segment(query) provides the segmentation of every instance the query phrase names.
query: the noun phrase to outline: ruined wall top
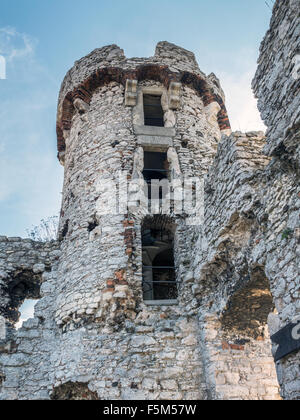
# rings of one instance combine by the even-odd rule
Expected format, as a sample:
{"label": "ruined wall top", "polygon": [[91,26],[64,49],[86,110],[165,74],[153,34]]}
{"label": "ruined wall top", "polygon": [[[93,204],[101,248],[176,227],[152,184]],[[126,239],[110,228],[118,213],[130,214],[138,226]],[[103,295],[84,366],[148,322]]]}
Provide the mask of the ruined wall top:
{"label": "ruined wall top", "polygon": [[89,104],[95,89],[113,81],[125,85],[128,79],[140,81],[148,79],[161,82],[167,89],[171,82],[179,82],[192,88],[202,97],[205,107],[215,101],[219,103],[222,111],[219,117],[222,129],[230,128],[228,117],[224,102],[224,93],[216,76],[212,73],[207,77],[199,68],[193,53],[168,42],[159,42],[156,47],[155,56],[148,58],[126,58],[122,49],[116,45],[112,45],[97,49],[75,63],[65,77],[61,87],[58,104],[57,123],[58,151],[63,152],[65,148],[65,138],[64,131],[70,129],[71,121],[74,111],[74,101],[78,98]]}
{"label": "ruined wall top", "polygon": [[[187,71],[198,74],[205,78],[206,76],[199,68],[195,56],[192,52],[168,42],[165,41],[157,43],[154,57],[144,58],[126,58],[123,49],[114,44],[95,49],[88,55],[75,62],[74,66],[67,73],[62,84],[59,97],[59,102],[64,98],[67,93],[71,91],[79,84],[84,81],[93,73],[100,68],[111,67],[118,67],[129,70],[144,64],[156,64],[166,66],[173,72],[178,73],[182,71]],[[212,89],[217,87],[211,83]]]}
{"label": "ruined wall top", "polygon": [[[37,242],[30,239],[24,239],[17,237],[12,237],[0,236],[0,323],[2,317],[13,323],[18,321],[20,314],[18,311],[21,304],[27,299],[40,299],[40,293],[41,277],[43,273],[50,273],[54,264],[58,260],[60,253],[60,245],[58,241],[42,242]],[[0,336],[0,353],[2,345]]]}
{"label": "ruined wall top", "polygon": [[276,0],[274,7],[270,27],[261,45],[257,71],[253,83],[253,88],[255,93],[258,98],[258,107],[261,113],[262,118],[268,127],[266,153],[273,155],[280,154],[287,151],[290,155],[295,154],[298,142],[297,138],[297,131],[299,134],[299,127],[300,109],[299,105],[300,99],[299,91],[300,87],[300,28],[299,24],[300,12],[300,0]]}

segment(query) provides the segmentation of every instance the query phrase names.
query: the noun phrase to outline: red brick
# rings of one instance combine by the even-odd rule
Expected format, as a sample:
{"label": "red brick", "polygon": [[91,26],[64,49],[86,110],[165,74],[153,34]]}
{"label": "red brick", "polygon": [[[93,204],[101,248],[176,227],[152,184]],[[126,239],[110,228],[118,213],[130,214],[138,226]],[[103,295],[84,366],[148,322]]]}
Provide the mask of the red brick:
{"label": "red brick", "polygon": [[225,341],[222,341],[222,349],[225,350],[229,350],[230,348],[229,344]]}

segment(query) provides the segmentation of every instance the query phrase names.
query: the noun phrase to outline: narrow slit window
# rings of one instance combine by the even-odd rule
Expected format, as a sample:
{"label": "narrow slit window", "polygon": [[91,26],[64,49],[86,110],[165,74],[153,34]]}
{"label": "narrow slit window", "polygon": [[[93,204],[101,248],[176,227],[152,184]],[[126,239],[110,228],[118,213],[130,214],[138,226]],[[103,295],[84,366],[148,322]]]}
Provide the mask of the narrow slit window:
{"label": "narrow slit window", "polygon": [[144,124],[147,126],[151,126],[164,127],[164,114],[161,103],[161,96],[146,94],[143,95],[144,113]]}

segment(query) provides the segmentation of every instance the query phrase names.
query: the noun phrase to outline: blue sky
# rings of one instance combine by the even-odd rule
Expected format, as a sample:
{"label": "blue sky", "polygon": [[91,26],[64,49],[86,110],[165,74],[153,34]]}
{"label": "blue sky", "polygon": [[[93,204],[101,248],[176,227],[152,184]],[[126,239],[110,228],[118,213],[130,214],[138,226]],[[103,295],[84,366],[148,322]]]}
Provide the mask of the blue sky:
{"label": "blue sky", "polygon": [[[255,71],[259,45],[269,25],[271,11],[263,0],[151,0],[115,0],[107,1],[95,0],[1,0],[0,27],[0,54],[6,58],[6,80],[0,80],[0,235],[15,236],[26,236],[26,229],[38,224],[41,219],[58,213],[60,205],[63,170],[56,158],[56,144],[55,127],[57,98],[60,84],[66,72],[74,62],[95,48],[114,43],[123,48],[127,56],[152,56],[157,41],[168,40],[194,52],[202,71],[206,73],[214,72],[220,78],[227,97],[227,106],[233,127],[244,131],[263,128],[251,91],[250,83]],[[274,0],[268,0],[270,7]]]}

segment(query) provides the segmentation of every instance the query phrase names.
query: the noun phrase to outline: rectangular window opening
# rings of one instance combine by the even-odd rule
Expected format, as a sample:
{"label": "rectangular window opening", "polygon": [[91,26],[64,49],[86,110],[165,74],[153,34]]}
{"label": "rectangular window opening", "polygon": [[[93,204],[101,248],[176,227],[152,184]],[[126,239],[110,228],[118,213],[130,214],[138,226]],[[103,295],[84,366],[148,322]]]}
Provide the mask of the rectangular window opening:
{"label": "rectangular window opening", "polygon": [[[144,151],[144,166],[143,175],[145,180],[148,185],[148,199],[151,199],[151,180],[157,180],[161,181],[168,178],[169,173],[167,156],[167,152],[148,152]],[[160,187],[159,194],[159,198],[162,199],[163,197],[163,192]]]}
{"label": "rectangular window opening", "polygon": [[161,103],[161,96],[155,95],[145,94],[143,95],[144,115],[144,125],[149,126],[164,127],[164,114]]}

